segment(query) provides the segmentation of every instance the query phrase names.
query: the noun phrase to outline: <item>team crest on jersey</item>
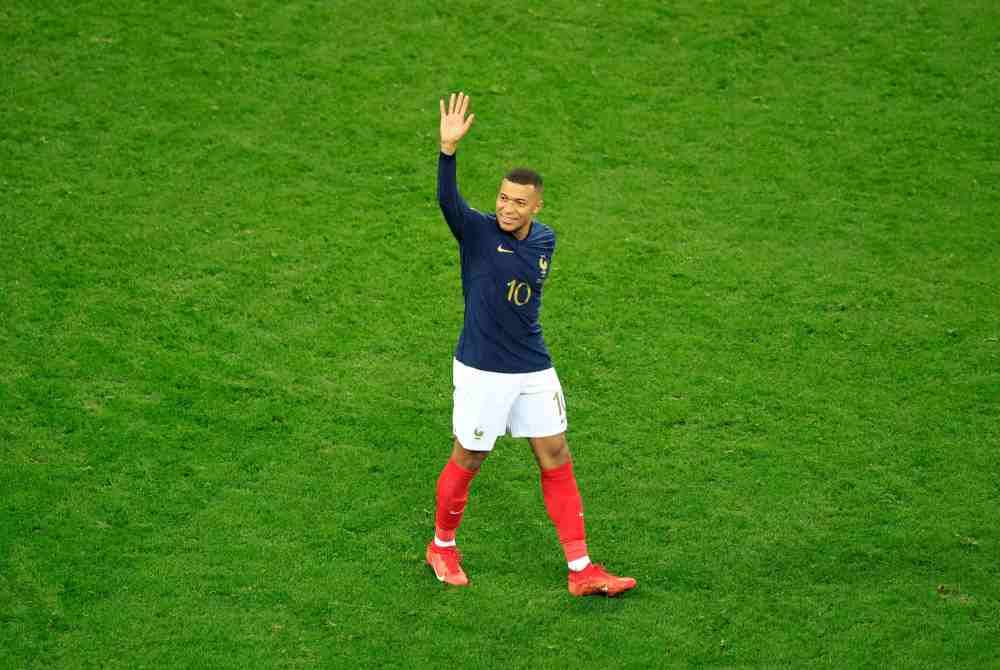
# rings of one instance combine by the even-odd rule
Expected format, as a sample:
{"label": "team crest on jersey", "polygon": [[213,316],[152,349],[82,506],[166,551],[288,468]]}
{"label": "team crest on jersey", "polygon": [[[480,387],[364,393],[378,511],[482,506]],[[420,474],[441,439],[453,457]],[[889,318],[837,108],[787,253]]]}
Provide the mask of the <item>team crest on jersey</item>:
{"label": "team crest on jersey", "polygon": [[547,260],[544,256],[540,256],[539,261],[539,266],[541,275],[543,278],[546,276],[549,264]]}

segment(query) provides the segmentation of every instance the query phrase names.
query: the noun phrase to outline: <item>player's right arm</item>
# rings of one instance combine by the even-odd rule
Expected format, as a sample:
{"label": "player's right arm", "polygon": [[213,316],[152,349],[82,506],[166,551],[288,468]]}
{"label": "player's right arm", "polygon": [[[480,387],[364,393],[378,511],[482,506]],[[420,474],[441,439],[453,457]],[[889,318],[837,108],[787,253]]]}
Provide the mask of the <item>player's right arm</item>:
{"label": "player's right arm", "polygon": [[447,107],[444,100],[439,100],[441,118],[440,123],[440,151],[438,167],[438,200],[444,216],[455,238],[462,241],[464,224],[472,210],[460,196],[457,185],[457,173],[455,159],[458,144],[468,131],[474,120],[474,113],[466,116],[470,99],[461,92],[457,94],[451,94]]}

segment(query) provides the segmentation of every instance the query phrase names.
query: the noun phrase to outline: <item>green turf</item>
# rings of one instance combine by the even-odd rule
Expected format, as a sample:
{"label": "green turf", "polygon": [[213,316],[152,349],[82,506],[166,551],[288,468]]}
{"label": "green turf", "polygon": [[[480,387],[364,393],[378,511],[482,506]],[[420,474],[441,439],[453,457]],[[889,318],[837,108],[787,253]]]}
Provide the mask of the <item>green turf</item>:
{"label": "green turf", "polygon": [[[682,666],[1000,668],[1000,227],[1000,6],[986,2],[541,3],[185,2],[14,2],[0,12],[0,668],[494,667],[569,668]],[[593,557],[639,579],[639,589],[621,600],[572,600],[527,446],[505,438],[477,478],[460,538],[473,587],[442,589],[421,560],[433,521],[433,484],[450,448],[450,361],[462,310],[456,247],[434,201],[438,97],[459,89],[469,92],[478,121],[459,151],[460,184],[470,203],[489,209],[500,174],[517,163],[537,167],[547,179],[543,218],[559,234],[542,319],[566,393]]]}

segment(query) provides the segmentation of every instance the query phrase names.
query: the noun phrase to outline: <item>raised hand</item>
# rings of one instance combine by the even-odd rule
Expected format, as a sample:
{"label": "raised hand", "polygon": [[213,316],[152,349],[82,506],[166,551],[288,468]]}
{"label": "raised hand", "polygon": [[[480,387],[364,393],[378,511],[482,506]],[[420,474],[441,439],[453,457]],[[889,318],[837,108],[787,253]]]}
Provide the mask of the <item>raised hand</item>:
{"label": "raised hand", "polygon": [[469,105],[470,98],[460,91],[458,94],[451,94],[446,110],[444,99],[439,100],[441,118],[440,123],[440,135],[441,151],[448,155],[453,155],[456,151],[458,142],[465,136],[474,121],[475,115],[471,114],[466,117]]}

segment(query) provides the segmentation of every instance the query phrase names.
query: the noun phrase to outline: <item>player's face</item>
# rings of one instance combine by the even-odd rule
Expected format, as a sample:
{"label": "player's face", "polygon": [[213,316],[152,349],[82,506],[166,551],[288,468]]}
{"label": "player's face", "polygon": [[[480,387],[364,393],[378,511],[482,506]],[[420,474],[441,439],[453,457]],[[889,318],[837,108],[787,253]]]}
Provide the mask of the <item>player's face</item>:
{"label": "player's face", "polygon": [[498,224],[502,230],[511,234],[518,239],[524,239],[527,235],[532,218],[541,209],[543,202],[540,194],[533,185],[514,183],[504,179],[501,184],[496,203],[496,212]]}

